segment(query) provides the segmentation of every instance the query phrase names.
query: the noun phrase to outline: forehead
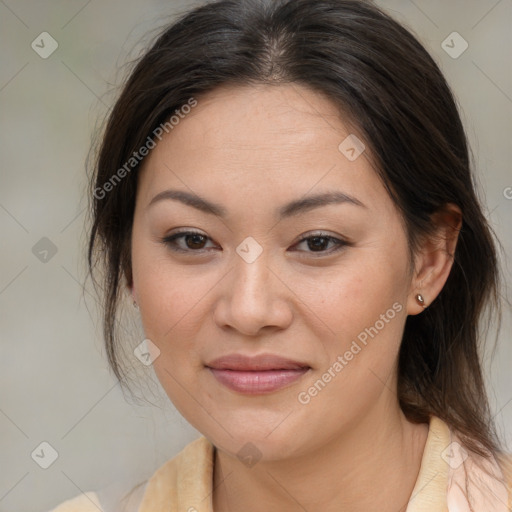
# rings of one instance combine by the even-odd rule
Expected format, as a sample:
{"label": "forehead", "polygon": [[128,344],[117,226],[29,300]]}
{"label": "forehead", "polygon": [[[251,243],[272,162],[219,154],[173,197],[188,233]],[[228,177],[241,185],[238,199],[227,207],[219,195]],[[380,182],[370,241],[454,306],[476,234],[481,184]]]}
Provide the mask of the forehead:
{"label": "forehead", "polygon": [[163,187],[181,185],[203,195],[227,196],[235,190],[240,197],[244,189],[260,197],[305,195],[316,187],[341,189],[348,194],[366,196],[367,200],[375,202],[384,190],[372,166],[368,151],[352,162],[340,149],[340,144],[356,130],[336,105],[320,93],[296,84],[280,85],[260,85],[223,87],[197,98],[197,105],[185,115],[150,153],[144,163],[140,187],[147,200]]}
{"label": "forehead", "polygon": [[[277,85],[258,84],[249,86],[230,86],[217,89],[199,98],[198,104],[186,117],[187,123],[183,122],[172,131],[177,143],[182,143],[184,137],[189,139],[188,144],[191,148],[194,143],[200,145],[198,149],[217,148],[248,149],[263,152],[276,148],[287,148],[328,147],[337,141],[342,133],[347,131],[337,107],[319,92],[313,91],[297,84]],[[190,140],[190,134],[195,136]]]}

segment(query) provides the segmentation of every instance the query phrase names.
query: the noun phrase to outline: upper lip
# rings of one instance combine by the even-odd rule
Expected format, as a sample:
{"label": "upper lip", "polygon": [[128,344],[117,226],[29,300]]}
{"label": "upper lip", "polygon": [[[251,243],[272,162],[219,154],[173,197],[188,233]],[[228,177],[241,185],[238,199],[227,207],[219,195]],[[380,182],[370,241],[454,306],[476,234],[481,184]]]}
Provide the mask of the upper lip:
{"label": "upper lip", "polygon": [[210,368],[222,370],[252,371],[279,370],[297,370],[311,367],[307,364],[279,356],[270,354],[263,354],[255,356],[248,356],[234,353],[218,358],[205,365]]}

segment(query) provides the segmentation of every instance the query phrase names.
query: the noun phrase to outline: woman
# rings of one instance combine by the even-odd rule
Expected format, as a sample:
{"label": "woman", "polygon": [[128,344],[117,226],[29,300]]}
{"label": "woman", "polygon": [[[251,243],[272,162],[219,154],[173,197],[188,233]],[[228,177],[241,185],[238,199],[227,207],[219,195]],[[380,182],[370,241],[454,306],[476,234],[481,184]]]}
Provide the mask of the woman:
{"label": "woman", "polygon": [[[370,3],[353,0],[295,0],[261,1],[223,0],[195,9],[169,27],[136,65],[111,113],[105,129],[92,183],[93,221],[89,246],[89,268],[104,264],[104,330],[110,365],[121,382],[126,381],[115,318],[123,294],[132,297],[148,339],[134,350],[144,364],[152,364],[162,386],[180,413],[203,435],[116,504],[116,510],[163,511],[399,511],[507,511],[511,505],[512,465],[496,434],[485,391],[478,351],[480,319],[486,307],[497,310],[498,267],[493,239],[474,190],[465,135],[450,89],[432,58],[409,32]],[[105,497],[89,492],[59,506],[57,512],[105,509]]]}

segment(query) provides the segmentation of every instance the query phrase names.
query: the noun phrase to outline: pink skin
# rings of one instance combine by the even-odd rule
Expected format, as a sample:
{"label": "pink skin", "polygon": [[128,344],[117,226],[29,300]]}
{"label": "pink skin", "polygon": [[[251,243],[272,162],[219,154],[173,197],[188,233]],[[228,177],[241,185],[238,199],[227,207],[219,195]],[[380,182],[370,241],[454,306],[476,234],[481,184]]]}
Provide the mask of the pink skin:
{"label": "pink skin", "polygon": [[[365,511],[371,510],[396,511],[408,500],[417,477],[428,426],[409,423],[398,406],[396,390],[396,363],[406,316],[423,312],[414,295],[420,291],[429,305],[442,289],[450,270],[458,232],[448,226],[460,226],[460,212],[453,205],[436,218],[440,240],[427,239],[413,261],[409,263],[407,240],[401,217],[372,168],[369,150],[351,163],[337,147],[356,128],[336,113],[336,107],[320,94],[297,85],[225,87],[198,99],[198,104],[150,153],[139,178],[132,242],[133,296],[137,300],[146,336],[161,350],[153,365],[162,386],[182,416],[216,445],[214,510],[274,511],[291,510],[328,510]],[[232,354],[249,357],[269,355],[307,364],[307,371],[283,374],[277,385],[261,368],[234,370],[231,380],[214,374],[207,363]],[[340,191],[360,200],[364,206],[348,203],[325,205],[278,221],[277,211],[285,203],[327,191]],[[170,199],[149,203],[155,196],[168,188],[193,193],[226,209],[223,219]],[[248,442],[256,446],[262,458],[250,469],[240,462],[236,454]],[[207,238],[181,238],[174,243],[189,252],[174,252],[161,240],[179,231],[199,231]],[[335,242],[300,242],[301,235],[312,236],[320,231],[349,243],[334,253]],[[347,353],[366,327],[384,326],[352,357]],[[330,369],[331,378],[319,392],[307,392]],[[333,366],[340,356],[344,362],[339,372]],[[243,254],[258,255],[252,262],[245,260]],[[300,393],[311,398],[306,404],[298,399]],[[395,305],[393,319],[385,315]],[[247,371],[259,372],[264,382]]]}

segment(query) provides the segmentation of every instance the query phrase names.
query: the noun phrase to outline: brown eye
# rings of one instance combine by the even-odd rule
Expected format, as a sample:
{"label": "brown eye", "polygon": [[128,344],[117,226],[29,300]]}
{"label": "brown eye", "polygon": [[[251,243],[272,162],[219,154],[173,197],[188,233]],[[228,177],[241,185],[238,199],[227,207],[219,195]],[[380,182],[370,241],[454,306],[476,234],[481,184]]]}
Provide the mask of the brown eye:
{"label": "brown eye", "polygon": [[[163,238],[161,242],[175,252],[190,253],[201,253],[207,250],[206,244],[210,240],[209,237],[201,233],[192,231],[183,231]],[[320,256],[325,255],[329,255],[342,249],[350,243],[326,234],[320,233],[303,237],[295,246],[306,243],[307,249],[306,251],[301,250],[298,252],[312,253],[316,253]]]}
{"label": "brown eye", "polygon": [[203,252],[205,249],[205,245],[210,238],[200,232],[187,231],[185,232],[181,232],[165,237],[161,240],[163,244],[170,248],[172,250],[178,252]]}
{"label": "brown eye", "polygon": [[[298,252],[316,253],[320,256],[325,255],[329,255],[342,249],[349,244],[345,241],[323,233],[318,233],[308,236],[303,236],[295,246],[306,243],[307,249],[309,250]],[[330,249],[328,244],[332,244]]]}
{"label": "brown eye", "polygon": [[184,238],[186,244],[188,248],[193,249],[199,249],[203,248],[206,238],[205,236],[196,234],[192,234],[194,235],[185,235]]}
{"label": "brown eye", "polygon": [[327,237],[320,237],[314,236],[316,237],[308,237],[307,242],[308,248],[312,250],[313,251],[321,251],[326,249],[330,241]]}

